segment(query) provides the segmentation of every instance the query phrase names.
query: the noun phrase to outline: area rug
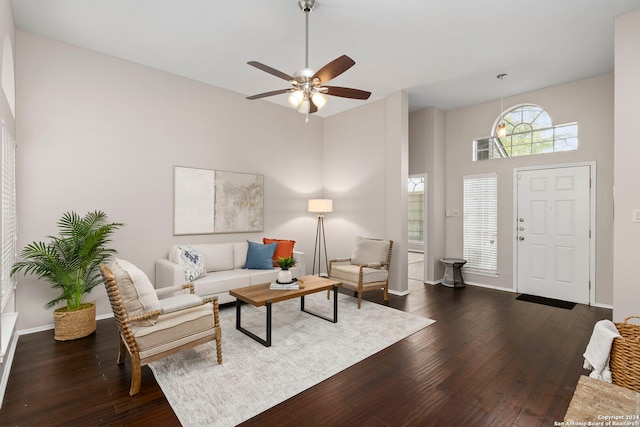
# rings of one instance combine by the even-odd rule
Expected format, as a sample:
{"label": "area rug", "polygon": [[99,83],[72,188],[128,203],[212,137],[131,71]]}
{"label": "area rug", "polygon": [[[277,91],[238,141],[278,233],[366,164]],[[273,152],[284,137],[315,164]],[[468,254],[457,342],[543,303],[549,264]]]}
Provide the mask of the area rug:
{"label": "area rug", "polygon": [[[169,403],[184,426],[234,426],[293,396],[415,332],[431,325],[435,321],[366,301],[362,301],[362,308],[358,311],[356,298],[339,294],[338,323],[335,324],[300,311],[299,299],[273,304],[272,346],[267,348],[235,329],[235,306],[223,307],[221,311],[223,365],[216,365],[215,343],[208,343],[151,364],[151,368]],[[261,336],[265,336],[265,309],[242,305],[242,326]],[[326,299],[326,293],[322,292],[305,297],[305,309],[331,316],[333,302]]]}
{"label": "area rug", "polygon": [[573,309],[577,303],[571,302],[555,299],[543,297],[527,294],[522,294],[518,296],[517,295],[516,299],[528,302],[540,304],[554,307],[566,309]]}

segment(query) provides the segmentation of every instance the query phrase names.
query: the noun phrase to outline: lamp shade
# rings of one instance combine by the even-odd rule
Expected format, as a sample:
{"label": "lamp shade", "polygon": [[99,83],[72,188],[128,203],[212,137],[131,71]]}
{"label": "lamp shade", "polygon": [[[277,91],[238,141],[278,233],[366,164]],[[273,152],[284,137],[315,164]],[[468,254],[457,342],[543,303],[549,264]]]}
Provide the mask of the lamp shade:
{"label": "lamp shade", "polygon": [[304,93],[300,90],[296,90],[291,93],[288,98],[288,101],[292,107],[297,108],[299,107],[304,98]]}
{"label": "lamp shade", "polygon": [[308,204],[308,212],[315,213],[327,213],[333,211],[333,201],[330,199],[309,199]]}

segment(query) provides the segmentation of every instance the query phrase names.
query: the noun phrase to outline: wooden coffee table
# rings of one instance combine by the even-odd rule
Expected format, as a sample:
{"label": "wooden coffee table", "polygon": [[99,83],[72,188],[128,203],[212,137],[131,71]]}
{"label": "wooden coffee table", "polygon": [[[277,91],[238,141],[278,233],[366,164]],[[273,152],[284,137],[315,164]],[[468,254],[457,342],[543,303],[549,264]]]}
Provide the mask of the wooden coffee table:
{"label": "wooden coffee table", "polygon": [[[271,342],[272,304],[294,298],[300,297],[301,305],[301,311],[308,313],[336,324],[338,320],[338,313],[337,290],[341,282],[321,277],[313,276],[303,276],[297,280],[300,284],[300,289],[294,290],[273,290],[269,289],[270,283],[235,289],[230,290],[228,293],[236,298],[236,329],[257,341],[267,347],[271,346]],[[241,308],[242,302],[250,304],[256,307],[266,306],[266,340],[247,330],[241,326]],[[322,315],[305,310],[304,297],[305,295],[328,290],[333,290],[333,317],[326,317]]]}

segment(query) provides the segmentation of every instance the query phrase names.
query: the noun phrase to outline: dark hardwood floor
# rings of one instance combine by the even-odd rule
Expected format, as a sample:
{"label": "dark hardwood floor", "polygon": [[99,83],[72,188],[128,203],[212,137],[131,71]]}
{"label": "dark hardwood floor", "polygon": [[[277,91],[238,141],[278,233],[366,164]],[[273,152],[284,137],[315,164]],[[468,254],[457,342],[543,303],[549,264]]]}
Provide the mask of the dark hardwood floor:
{"label": "dark hardwood floor", "polygon": [[[389,306],[437,320],[435,324],[416,333],[323,382],[245,422],[243,426],[285,425],[360,426],[550,426],[562,420],[580,375],[589,373],[582,369],[582,357],[596,320],[611,318],[611,310],[578,305],[572,311],[515,300],[516,294],[470,286],[454,289],[411,281],[409,297],[390,296]],[[140,395],[129,398],[130,362],[116,366],[117,346],[116,327],[113,319],[99,320],[96,334],[71,342],[55,342],[51,331],[22,336],[19,340],[0,417],[0,426],[48,426],[137,425],[171,426],[180,424],[148,368],[144,368]],[[382,293],[370,292],[366,298],[382,304]],[[385,325],[371,325],[382,330]]]}

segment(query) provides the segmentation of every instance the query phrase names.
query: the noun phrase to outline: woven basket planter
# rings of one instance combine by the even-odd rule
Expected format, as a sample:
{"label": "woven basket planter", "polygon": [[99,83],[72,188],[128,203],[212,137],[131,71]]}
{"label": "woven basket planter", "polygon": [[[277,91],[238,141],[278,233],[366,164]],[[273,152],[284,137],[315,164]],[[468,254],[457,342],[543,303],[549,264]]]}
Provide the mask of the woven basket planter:
{"label": "woven basket planter", "polygon": [[96,331],[96,306],[95,302],[82,304],[80,310],[68,311],[65,307],[54,310],[54,316],[55,340],[62,341],[72,340],[88,336]]}
{"label": "woven basket planter", "polygon": [[614,384],[639,392],[640,392],[640,325],[628,323],[629,319],[640,319],[640,316],[629,316],[619,323],[615,323],[621,338],[614,339],[610,356],[610,367]]}

